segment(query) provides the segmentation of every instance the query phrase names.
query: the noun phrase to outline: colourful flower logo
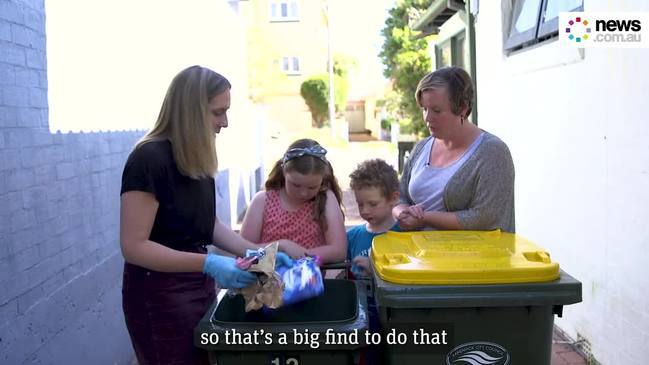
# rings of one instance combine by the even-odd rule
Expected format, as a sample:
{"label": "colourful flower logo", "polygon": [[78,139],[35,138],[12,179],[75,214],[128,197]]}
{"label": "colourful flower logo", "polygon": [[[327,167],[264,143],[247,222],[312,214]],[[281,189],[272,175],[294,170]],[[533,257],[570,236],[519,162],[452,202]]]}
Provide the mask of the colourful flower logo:
{"label": "colourful flower logo", "polygon": [[582,42],[582,40],[589,40],[589,33],[591,33],[591,29],[592,28],[588,27],[589,21],[580,17],[576,17],[573,21],[571,18],[568,22],[569,26],[565,28],[565,32],[569,33],[568,38],[578,43]]}

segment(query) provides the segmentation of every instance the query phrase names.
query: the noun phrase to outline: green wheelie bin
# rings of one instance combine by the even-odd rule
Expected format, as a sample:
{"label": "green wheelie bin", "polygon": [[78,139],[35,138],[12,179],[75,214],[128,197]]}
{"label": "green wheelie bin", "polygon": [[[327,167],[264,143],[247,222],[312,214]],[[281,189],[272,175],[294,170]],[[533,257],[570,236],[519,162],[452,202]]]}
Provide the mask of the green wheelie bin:
{"label": "green wheelie bin", "polygon": [[325,290],[323,295],[273,310],[263,310],[245,312],[245,304],[242,295],[226,295],[219,301],[213,304],[194,330],[194,345],[208,351],[210,363],[222,365],[236,364],[257,365],[290,365],[311,364],[315,365],[352,364],[357,361],[361,349],[365,344],[364,334],[368,327],[366,295],[363,287],[353,281],[344,280],[324,279]]}
{"label": "green wheelie bin", "polygon": [[504,365],[550,365],[554,315],[562,316],[562,306],[581,302],[581,283],[559,268],[546,251],[518,235],[496,231],[428,231],[424,232],[389,232],[374,239],[371,252],[371,261],[374,271],[374,292],[383,333],[400,334],[406,345],[394,341],[384,347],[384,364]]}

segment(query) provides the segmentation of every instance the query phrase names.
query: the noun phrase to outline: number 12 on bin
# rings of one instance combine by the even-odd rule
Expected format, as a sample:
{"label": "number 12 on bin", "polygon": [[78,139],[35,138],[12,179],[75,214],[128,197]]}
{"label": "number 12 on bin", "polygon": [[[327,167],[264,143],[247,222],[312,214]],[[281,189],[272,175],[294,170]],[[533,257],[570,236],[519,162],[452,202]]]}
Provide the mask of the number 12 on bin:
{"label": "number 12 on bin", "polygon": [[270,364],[273,365],[299,365],[300,363],[299,358],[300,357],[291,355],[273,354],[271,357]]}

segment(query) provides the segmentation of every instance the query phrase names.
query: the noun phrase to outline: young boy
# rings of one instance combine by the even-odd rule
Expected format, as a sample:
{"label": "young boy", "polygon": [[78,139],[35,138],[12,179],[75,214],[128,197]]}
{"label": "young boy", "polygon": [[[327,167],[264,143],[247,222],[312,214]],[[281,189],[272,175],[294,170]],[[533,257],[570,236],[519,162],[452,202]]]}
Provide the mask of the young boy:
{"label": "young boy", "polygon": [[370,269],[368,253],[374,237],[389,230],[398,231],[399,227],[392,215],[392,208],[399,202],[399,181],[396,171],[382,159],[373,159],[362,162],[350,175],[350,186],[354,193],[360,215],[367,223],[356,226],[347,231],[348,246],[347,257],[352,263],[351,272],[355,278],[370,277]]}
{"label": "young boy", "polygon": [[[355,279],[368,278],[371,274],[368,254],[374,237],[390,230],[399,230],[397,222],[392,215],[392,208],[399,202],[399,183],[396,171],[382,159],[373,159],[362,162],[350,175],[350,186],[354,193],[360,215],[367,223],[356,226],[347,231],[348,246],[347,257],[352,263],[350,278]],[[380,325],[375,300],[370,292],[367,301],[368,306],[369,328],[370,332],[380,332]],[[361,352],[360,364],[365,365],[380,364],[380,346],[371,345]]]}

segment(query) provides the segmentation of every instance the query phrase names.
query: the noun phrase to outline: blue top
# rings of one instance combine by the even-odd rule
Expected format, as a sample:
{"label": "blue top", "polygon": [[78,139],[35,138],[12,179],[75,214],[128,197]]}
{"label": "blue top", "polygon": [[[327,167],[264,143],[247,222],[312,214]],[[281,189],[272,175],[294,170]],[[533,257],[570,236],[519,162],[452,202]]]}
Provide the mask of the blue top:
{"label": "blue top", "polygon": [[473,154],[482,141],[484,132],[478,136],[461,156],[456,161],[445,167],[435,167],[428,164],[432,149],[435,142],[435,138],[429,139],[426,143],[423,151],[413,162],[409,187],[408,187],[410,196],[414,201],[421,205],[424,211],[445,211],[443,200],[443,196],[446,185],[451,178],[460,168]]}
{"label": "blue top", "polygon": [[[351,228],[347,232],[348,247],[347,250],[347,259],[351,260],[358,256],[363,256],[368,257],[373,238],[386,232],[374,233],[367,230],[366,224],[361,224]],[[356,276],[362,276],[362,270],[355,265],[352,265],[351,272]],[[397,222],[388,230],[400,232],[401,230]]]}
{"label": "blue top", "polygon": [[[514,180],[515,176],[514,166],[511,154],[506,144],[497,137],[485,131],[481,143],[477,146],[475,151],[462,165],[448,181],[443,193],[443,203],[444,211],[455,213],[462,229],[467,230],[489,230],[500,229],[507,232],[515,232]],[[424,147],[433,137],[428,137],[415,145],[409,158],[405,163],[400,182],[400,203],[410,205],[418,204],[410,194],[410,188],[413,165],[421,155],[431,152]]]}

